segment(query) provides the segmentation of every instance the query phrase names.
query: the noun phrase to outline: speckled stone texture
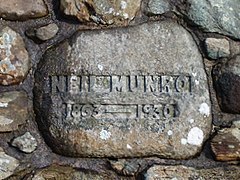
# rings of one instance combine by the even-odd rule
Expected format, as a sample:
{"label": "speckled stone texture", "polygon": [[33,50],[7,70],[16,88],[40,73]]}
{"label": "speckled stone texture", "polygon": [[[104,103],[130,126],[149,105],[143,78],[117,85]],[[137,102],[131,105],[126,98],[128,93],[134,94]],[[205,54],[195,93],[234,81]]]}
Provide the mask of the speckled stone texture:
{"label": "speckled stone texture", "polygon": [[201,151],[203,143],[208,137],[211,127],[211,105],[209,97],[207,81],[202,58],[192,37],[181,25],[168,21],[149,23],[123,29],[102,30],[79,32],[68,41],[63,42],[59,45],[48,50],[39,64],[35,75],[36,81],[34,91],[34,100],[36,116],[39,126],[48,145],[57,153],[68,156],[93,157],[128,157],[151,156],[155,155],[167,158],[183,159],[192,157]]}
{"label": "speckled stone texture", "polygon": [[25,47],[25,44],[22,38],[19,34],[8,27],[0,27],[0,85],[7,85],[18,84],[23,81],[27,74],[30,67],[30,59],[27,51]]}
{"label": "speckled stone texture", "polygon": [[202,29],[208,32],[215,32],[226,35],[231,36],[235,38],[240,39],[240,20],[240,16],[239,11],[240,5],[239,0],[197,0],[199,1],[193,0],[187,0],[187,2],[189,6],[188,11],[186,14],[190,20],[192,20],[195,24],[199,25]]}
{"label": "speckled stone texture", "polygon": [[21,151],[25,153],[31,153],[36,150],[37,146],[37,142],[35,138],[32,136],[30,132],[27,132],[21,136],[15,138],[11,143],[11,145],[17,148]]}

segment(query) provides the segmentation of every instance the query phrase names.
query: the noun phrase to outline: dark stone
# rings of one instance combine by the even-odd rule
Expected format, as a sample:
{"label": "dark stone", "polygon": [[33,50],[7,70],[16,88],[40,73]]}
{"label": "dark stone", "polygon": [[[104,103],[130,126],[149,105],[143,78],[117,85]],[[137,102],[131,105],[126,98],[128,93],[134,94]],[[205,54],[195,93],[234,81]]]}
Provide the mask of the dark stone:
{"label": "dark stone", "polygon": [[240,90],[239,92],[240,86],[240,77],[231,73],[223,73],[218,79],[216,83],[217,89],[217,91],[221,107],[221,108],[224,112],[235,113],[240,113]]}
{"label": "dark stone", "polygon": [[240,76],[238,75],[239,71],[238,68],[239,66],[240,56],[238,56],[230,60],[226,64],[218,65],[214,68],[213,73],[214,83],[216,92],[220,107],[223,112],[232,113],[240,113]]}
{"label": "dark stone", "polygon": [[213,152],[216,159],[216,160],[223,161],[239,161],[240,159],[240,128],[227,128],[220,130],[217,134],[211,141],[211,147]]}

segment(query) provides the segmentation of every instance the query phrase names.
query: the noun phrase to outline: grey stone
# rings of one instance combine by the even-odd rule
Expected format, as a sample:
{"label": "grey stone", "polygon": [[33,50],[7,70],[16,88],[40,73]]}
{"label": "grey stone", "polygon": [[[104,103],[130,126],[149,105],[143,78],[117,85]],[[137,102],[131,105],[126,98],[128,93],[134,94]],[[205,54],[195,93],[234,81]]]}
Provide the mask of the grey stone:
{"label": "grey stone", "polygon": [[234,113],[240,113],[240,56],[238,55],[231,59],[225,63],[219,64],[214,67],[213,75],[216,92],[219,104],[223,112]]}
{"label": "grey stone", "polygon": [[59,29],[57,25],[58,24],[52,23],[38,28],[36,28],[30,29],[26,31],[27,36],[28,36],[34,39],[37,38],[37,40],[44,41],[51,39],[58,33]]}
{"label": "grey stone", "polygon": [[12,144],[12,146],[16,147],[23,152],[28,153],[32,153],[37,147],[37,142],[35,138],[28,132],[25,133],[25,134],[14,139],[11,144]]}
{"label": "grey stone", "polygon": [[19,125],[24,124],[28,117],[28,99],[26,93],[22,92],[13,91],[11,92],[0,93],[0,132],[7,132],[17,130]]}
{"label": "grey stone", "polygon": [[229,57],[230,55],[230,45],[228,40],[224,39],[208,38],[205,41],[205,45],[208,57],[213,59],[217,59],[225,57]]}
{"label": "grey stone", "polygon": [[239,172],[240,168],[236,166],[231,166],[223,168],[216,168],[206,169],[208,168],[202,169],[196,169],[191,167],[181,166],[166,166],[156,165],[147,170],[147,171],[145,175],[145,179],[148,180],[156,180],[160,179],[169,180],[196,179],[200,180],[217,179],[229,179],[236,180],[240,178],[240,176]]}
{"label": "grey stone", "polygon": [[191,35],[181,26],[172,22],[165,21],[161,22],[150,23],[124,29],[102,30],[78,33],[69,40],[54,48],[48,50],[39,64],[35,77],[36,81],[34,91],[35,110],[40,129],[45,136],[46,141],[55,152],[69,156],[100,157],[130,157],[158,155],[163,157],[180,159],[189,158],[200,152],[203,144],[209,134],[211,127],[211,108],[206,75],[204,69],[202,57]]}
{"label": "grey stone", "polygon": [[49,24],[46,26],[41,27],[36,30],[36,37],[41,40],[45,41],[50,39],[54,37],[57,33],[59,29],[57,25],[54,23],[50,24]]}
{"label": "grey stone", "polygon": [[135,1],[129,0],[61,0],[60,8],[65,15],[68,15],[76,17],[79,21],[84,22],[95,21],[93,22],[104,24],[123,24],[128,23],[134,18],[136,14],[140,9],[141,4],[141,0],[133,0]]}
{"label": "grey stone", "polygon": [[231,36],[235,38],[240,39],[240,12],[239,14],[240,5],[239,0],[197,0],[199,1],[193,0],[188,0],[189,6],[189,10],[186,15],[196,24],[200,26],[206,31],[211,32],[215,32],[226,35]]}
{"label": "grey stone", "polygon": [[47,15],[48,13],[47,7],[46,6],[43,0],[0,0],[0,17],[1,17],[8,20],[27,20],[29,19],[42,17]]}
{"label": "grey stone", "polygon": [[0,27],[0,85],[5,85],[18,84],[23,81],[29,70],[30,66],[30,59],[23,40],[21,36],[17,33],[8,27],[6,27],[2,29]]}
{"label": "grey stone", "polygon": [[151,15],[151,14],[156,15],[164,14],[165,13],[169,11],[171,11],[172,8],[171,7],[168,0],[150,0],[148,3],[147,7],[146,12]]}
{"label": "grey stone", "polygon": [[13,157],[10,156],[5,153],[1,147],[0,148],[0,178],[1,180],[6,178],[10,176],[14,173],[14,171],[19,165],[19,161]]}

